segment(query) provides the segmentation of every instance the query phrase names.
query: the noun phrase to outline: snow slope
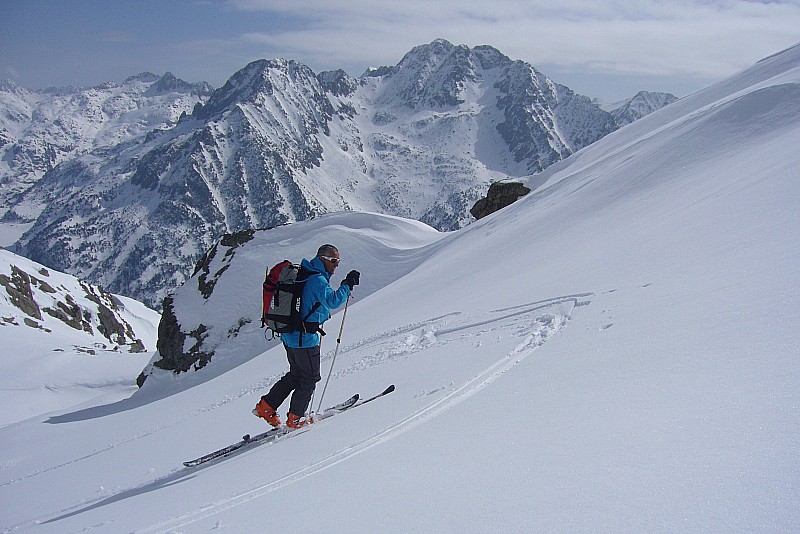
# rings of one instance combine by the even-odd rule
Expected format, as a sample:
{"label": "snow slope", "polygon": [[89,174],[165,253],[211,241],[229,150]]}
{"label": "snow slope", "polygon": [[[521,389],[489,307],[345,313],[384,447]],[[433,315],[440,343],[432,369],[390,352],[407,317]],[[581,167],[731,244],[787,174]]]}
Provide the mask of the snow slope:
{"label": "snow slope", "polygon": [[136,389],[135,378],[155,347],[159,315],[138,302],[126,297],[113,295],[64,273],[59,273],[0,248],[0,346],[2,350],[0,366],[0,427],[56,410],[64,410],[86,403],[97,404],[128,397]]}
{"label": "snow slope", "polygon": [[[800,369],[796,322],[800,312],[800,227],[797,220],[800,129],[800,45],[619,130],[546,171],[543,186],[513,205],[419,249],[414,270],[397,269],[395,281],[352,303],[324,405],[358,392],[368,396],[394,382],[395,394],[321,423],[309,431],[201,468],[183,469],[180,463],[264,428],[248,411],[286,367],[280,346],[230,368],[212,363],[198,373],[176,377],[176,383],[210,373],[193,387],[172,387],[158,380],[123,402],[43,417],[0,429],[0,525],[12,532],[253,532],[275,528],[282,532],[447,531],[604,532],[633,531],[796,532],[800,527]],[[285,239],[275,244],[313,243],[308,222],[277,229]],[[359,256],[342,249],[348,268],[370,265],[369,243],[363,239]],[[361,239],[345,216],[330,226],[350,244]],[[335,344],[327,339],[322,371],[330,369]],[[382,241],[407,239],[397,226]],[[391,280],[392,263],[383,261],[380,277]],[[364,285],[374,274],[363,268]],[[341,313],[327,327],[336,330]]]}

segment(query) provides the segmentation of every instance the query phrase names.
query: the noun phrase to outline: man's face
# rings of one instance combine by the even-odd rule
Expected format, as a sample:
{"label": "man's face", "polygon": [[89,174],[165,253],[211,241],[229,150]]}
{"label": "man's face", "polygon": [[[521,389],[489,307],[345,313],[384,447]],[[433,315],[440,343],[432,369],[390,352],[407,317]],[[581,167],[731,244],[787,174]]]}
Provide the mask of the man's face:
{"label": "man's face", "polygon": [[320,256],[320,257],[327,272],[332,276],[339,264],[340,256],[339,252],[336,251],[328,255]]}

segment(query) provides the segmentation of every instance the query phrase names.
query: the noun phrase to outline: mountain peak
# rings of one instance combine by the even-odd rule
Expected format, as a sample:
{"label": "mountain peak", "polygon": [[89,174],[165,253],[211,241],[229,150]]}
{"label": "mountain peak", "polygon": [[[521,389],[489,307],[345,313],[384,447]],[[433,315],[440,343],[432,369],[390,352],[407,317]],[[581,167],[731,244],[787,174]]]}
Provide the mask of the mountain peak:
{"label": "mountain peak", "polygon": [[15,94],[20,94],[24,93],[24,89],[11,80],[0,80],[0,91]]}
{"label": "mountain peak", "polygon": [[504,65],[510,63],[512,60],[507,56],[492,46],[486,45],[479,45],[472,49],[473,54],[480,60],[482,68],[489,69]]}
{"label": "mountain peak", "polygon": [[339,69],[334,71],[327,71],[319,73],[318,78],[323,88],[328,92],[335,96],[344,96],[352,94],[358,86],[358,82],[347,74],[344,70]]}
{"label": "mountain peak", "polygon": [[661,108],[678,100],[676,96],[669,93],[640,91],[633,97],[616,105],[615,109],[609,110],[619,126],[629,124]]}
{"label": "mountain peak", "polygon": [[422,107],[438,108],[458,105],[464,101],[460,94],[468,80],[477,80],[476,68],[482,68],[483,62],[465,45],[456,46],[444,39],[436,39],[430,43],[417,46],[405,55],[394,69],[384,71],[384,76],[391,81],[391,87],[383,101],[394,99],[396,94],[404,104],[413,108]]}
{"label": "mountain peak", "polygon": [[223,87],[213,92],[207,103],[203,106],[195,110],[195,117],[202,119],[206,119],[216,114],[221,113],[235,104],[249,102],[274,93],[276,83],[286,83],[278,80],[289,80],[293,82],[308,83],[312,80],[318,84],[317,77],[309,67],[295,61],[279,58],[270,60],[262,59],[254,61],[238,71],[230,78]]}
{"label": "mountain peak", "polygon": [[155,95],[171,93],[175,93],[196,94],[200,96],[209,95],[213,92],[213,88],[205,82],[201,82],[194,84],[185,81],[177,77],[172,72],[167,72],[162,76],[157,78],[147,91],[147,95]]}
{"label": "mountain peak", "polygon": [[[437,38],[432,42],[415,46],[406,54],[400,64],[407,58],[415,56],[443,56],[452,52],[455,47],[452,43],[445,39],[441,38]],[[464,47],[466,45],[459,45]]]}

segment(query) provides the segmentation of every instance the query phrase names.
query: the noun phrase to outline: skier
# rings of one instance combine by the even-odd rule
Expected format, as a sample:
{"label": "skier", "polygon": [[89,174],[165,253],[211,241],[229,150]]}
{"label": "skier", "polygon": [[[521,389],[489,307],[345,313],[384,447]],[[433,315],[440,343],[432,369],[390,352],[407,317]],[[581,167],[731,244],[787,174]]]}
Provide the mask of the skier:
{"label": "skier", "polygon": [[353,288],[359,284],[360,274],[357,270],[350,271],[337,291],[330,286],[330,279],[340,262],[340,253],[334,245],[326,244],[320,247],[316,256],[310,261],[304,258],[300,265],[309,273],[304,286],[300,302],[300,314],[305,319],[304,330],[281,334],[281,339],[285,347],[290,368],[288,372],[274,384],[268,393],[263,396],[253,411],[259,417],[264,418],[273,428],[282,424],[276,409],[292,394],[286,425],[291,428],[298,428],[309,422],[304,416],[320,376],[321,337],[319,333],[321,326],[331,316],[331,309],[338,308],[347,301]]}

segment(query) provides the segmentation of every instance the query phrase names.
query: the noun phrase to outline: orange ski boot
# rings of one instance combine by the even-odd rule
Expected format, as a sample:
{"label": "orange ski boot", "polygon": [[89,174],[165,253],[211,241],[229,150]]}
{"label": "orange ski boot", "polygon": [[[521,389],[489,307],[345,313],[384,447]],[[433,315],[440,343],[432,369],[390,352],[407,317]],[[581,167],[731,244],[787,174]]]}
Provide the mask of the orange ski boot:
{"label": "orange ski boot", "polygon": [[261,399],[252,412],[255,415],[267,421],[271,426],[276,427],[280,426],[282,423],[278,413],[262,399]]}
{"label": "orange ski boot", "polygon": [[295,429],[302,427],[308,424],[313,424],[314,420],[310,417],[306,418],[302,418],[302,417],[290,412],[288,413],[288,417],[286,425],[288,428]]}

